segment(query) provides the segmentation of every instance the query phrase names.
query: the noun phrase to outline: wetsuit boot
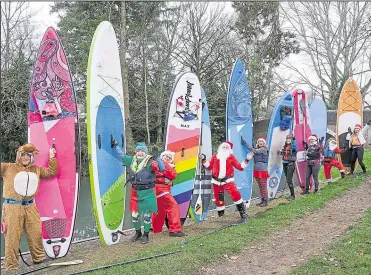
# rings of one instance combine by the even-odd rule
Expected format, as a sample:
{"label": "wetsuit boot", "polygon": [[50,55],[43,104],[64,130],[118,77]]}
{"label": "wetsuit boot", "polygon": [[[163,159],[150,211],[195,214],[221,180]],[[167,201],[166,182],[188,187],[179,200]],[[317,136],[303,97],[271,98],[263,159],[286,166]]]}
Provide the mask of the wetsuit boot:
{"label": "wetsuit boot", "polygon": [[136,242],[136,241],[141,239],[142,238],[142,234],[141,230],[136,230],[136,231],[135,235],[130,238],[130,242]]}

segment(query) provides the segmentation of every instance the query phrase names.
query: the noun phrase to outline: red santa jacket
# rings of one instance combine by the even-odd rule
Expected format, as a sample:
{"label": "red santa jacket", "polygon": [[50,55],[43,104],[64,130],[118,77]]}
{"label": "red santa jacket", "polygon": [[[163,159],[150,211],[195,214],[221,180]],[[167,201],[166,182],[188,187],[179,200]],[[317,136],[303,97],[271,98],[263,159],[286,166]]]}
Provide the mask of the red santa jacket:
{"label": "red santa jacket", "polygon": [[172,184],[172,180],[173,180],[177,177],[177,173],[175,169],[175,167],[171,167],[167,162],[163,162],[165,166],[165,170],[161,172],[159,171],[156,172],[156,182],[155,189],[156,195],[157,197],[170,193],[171,188]]}
{"label": "red santa jacket", "polygon": [[239,163],[235,156],[231,154],[225,161],[220,161],[217,157],[217,153],[215,153],[212,157],[209,163],[208,161],[207,161],[202,164],[207,168],[207,169],[212,171],[212,183],[221,184],[231,182],[235,181],[234,180],[234,168],[239,169],[237,170],[243,171],[245,167],[249,164],[245,162]]}

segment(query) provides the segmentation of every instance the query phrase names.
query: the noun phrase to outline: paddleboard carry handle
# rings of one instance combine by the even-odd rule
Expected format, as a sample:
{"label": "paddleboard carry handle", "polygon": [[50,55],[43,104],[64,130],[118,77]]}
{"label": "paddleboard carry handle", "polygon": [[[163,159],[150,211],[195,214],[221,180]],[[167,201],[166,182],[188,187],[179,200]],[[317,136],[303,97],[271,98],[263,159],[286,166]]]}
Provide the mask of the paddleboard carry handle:
{"label": "paddleboard carry handle", "polygon": [[59,239],[61,240],[52,240],[54,241],[50,240],[46,241],[47,244],[58,243],[63,243],[67,240],[64,238]]}
{"label": "paddleboard carry handle", "polygon": [[101,137],[99,133],[98,136],[98,148],[101,149]]}
{"label": "paddleboard carry handle", "polygon": [[182,148],[181,153],[181,157],[184,157],[185,148]]}

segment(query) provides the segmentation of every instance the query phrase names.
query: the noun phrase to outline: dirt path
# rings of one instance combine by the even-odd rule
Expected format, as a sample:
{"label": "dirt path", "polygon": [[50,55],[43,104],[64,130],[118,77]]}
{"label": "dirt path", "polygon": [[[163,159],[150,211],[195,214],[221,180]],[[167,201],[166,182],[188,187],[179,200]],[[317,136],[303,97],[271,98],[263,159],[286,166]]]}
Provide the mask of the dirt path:
{"label": "dirt path", "polygon": [[243,272],[246,274],[257,274],[261,275],[270,274],[285,274],[292,268],[303,264],[311,257],[319,254],[331,243],[346,233],[351,225],[357,221],[363,216],[366,209],[371,206],[371,179],[367,179],[359,188],[354,189],[343,196],[328,202],[325,208],[310,214],[303,218],[297,220],[283,231],[273,234],[268,237],[259,245],[246,247],[241,253],[234,255],[225,255],[216,265],[215,263],[201,269],[197,274],[211,274],[215,275],[220,274],[237,274]]}

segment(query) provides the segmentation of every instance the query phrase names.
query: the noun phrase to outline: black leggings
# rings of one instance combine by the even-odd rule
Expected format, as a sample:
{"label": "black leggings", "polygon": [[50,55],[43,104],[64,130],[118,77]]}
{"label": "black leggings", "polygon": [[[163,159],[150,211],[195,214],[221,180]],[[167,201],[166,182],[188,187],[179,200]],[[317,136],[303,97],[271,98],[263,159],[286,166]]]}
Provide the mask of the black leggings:
{"label": "black leggings", "polygon": [[351,162],[351,172],[354,172],[355,168],[355,165],[358,158],[358,162],[361,167],[364,173],[365,171],[366,173],[366,168],[363,162],[364,149],[363,146],[361,146],[352,149]]}
{"label": "black leggings", "polygon": [[289,187],[293,187],[293,183],[292,180],[295,169],[295,162],[291,162],[287,163],[283,163],[283,168],[287,183]]}
{"label": "black leggings", "polygon": [[314,186],[315,184],[315,190],[318,190],[319,185],[318,174],[319,176],[320,167],[322,166],[318,165],[309,165],[307,166],[306,179],[306,191],[310,190],[309,189],[310,181],[311,176],[313,176]]}

